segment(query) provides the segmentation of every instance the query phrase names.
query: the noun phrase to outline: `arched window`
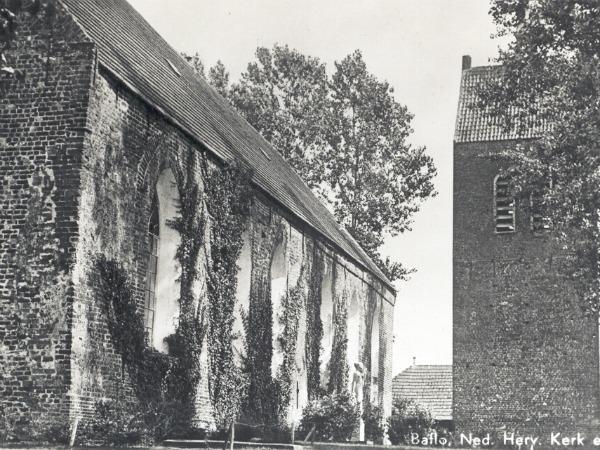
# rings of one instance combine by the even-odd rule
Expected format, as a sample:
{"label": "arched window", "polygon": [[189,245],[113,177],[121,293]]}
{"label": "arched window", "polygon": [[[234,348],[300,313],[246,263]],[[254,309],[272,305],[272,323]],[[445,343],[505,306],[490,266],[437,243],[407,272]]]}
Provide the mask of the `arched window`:
{"label": "arched window", "polygon": [[359,343],[360,335],[360,314],[358,296],[357,292],[353,291],[350,297],[347,313],[347,358],[349,367],[354,367],[354,364],[360,362],[360,341]]}
{"label": "arched window", "polygon": [[371,368],[370,372],[371,376],[371,403],[375,405],[379,405],[379,381],[380,375],[379,371],[380,365],[379,357],[380,353],[379,351],[380,347],[380,323],[379,325],[381,307],[378,303],[373,314],[373,323],[371,333]]}
{"label": "arched window", "polygon": [[287,293],[287,267],[285,241],[277,243],[273,253],[270,275],[271,281],[272,328],[272,346],[273,350],[271,364],[271,372],[273,377],[275,377],[279,368],[283,361],[284,355],[279,340],[284,330],[280,317],[282,313],[282,303]]}
{"label": "arched window", "polygon": [[178,281],[181,274],[181,269],[176,258],[177,249],[180,243],[180,234],[169,225],[180,213],[179,208],[180,202],[174,176],[170,168],[161,172],[157,182],[148,225],[148,246],[147,251],[148,265],[146,277],[144,311],[144,321],[147,344],[162,352],[168,353],[169,349],[166,339],[176,331],[179,315],[179,306],[178,301],[180,288]]}
{"label": "arched window", "polygon": [[156,301],[156,285],[158,258],[159,236],[159,212],[158,199],[155,190],[154,192],[148,228],[148,263],[145,290],[144,317],[145,332],[147,345],[153,345],[152,338],[153,338],[154,320]]}
{"label": "arched window", "polygon": [[321,365],[320,369],[321,377],[321,383],[322,387],[326,388],[329,381],[329,374],[328,367],[331,356],[333,344],[334,327],[333,320],[333,291],[334,287],[333,278],[333,260],[326,257],[324,259],[324,273],[322,281],[321,294],[321,300],[320,317],[322,324],[322,349],[320,361]]}
{"label": "arched window", "polygon": [[243,244],[240,255],[237,262],[238,268],[237,278],[236,301],[233,326],[233,339],[232,344],[234,352],[235,362],[238,367],[242,367],[244,361],[246,357],[246,335],[244,325],[244,317],[248,317],[250,301],[250,292],[252,269],[252,238],[249,230],[245,229],[242,234]]}
{"label": "arched window", "polygon": [[515,203],[510,191],[509,181],[507,177],[496,176],[494,180],[494,212],[495,232],[500,234],[507,233],[511,233],[515,232]]}

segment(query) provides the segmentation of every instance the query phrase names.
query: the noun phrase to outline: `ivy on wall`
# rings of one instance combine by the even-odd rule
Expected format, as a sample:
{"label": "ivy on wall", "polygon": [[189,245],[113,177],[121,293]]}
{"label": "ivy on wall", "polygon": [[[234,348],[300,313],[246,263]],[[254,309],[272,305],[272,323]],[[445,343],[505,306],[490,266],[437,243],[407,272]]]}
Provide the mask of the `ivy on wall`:
{"label": "ivy on wall", "polygon": [[300,317],[303,306],[305,302],[305,295],[302,281],[304,268],[302,267],[298,285],[287,291],[282,300],[281,306],[282,310],[279,318],[280,322],[283,326],[282,332],[278,338],[278,343],[281,349],[283,356],[283,360],[278,370],[276,381],[278,398],[277,401],[277,416],[279,423],[285,423],[292,396],[293,382],[295,378],[296,371],[296,356],[298,333],[300,322]]}
{"label": "ivy on wall", "polygon": [[253,265],[251,279],[250,298],[248,315],[244,319],[244,326],[246,337],[246,348],[245,371],[248,375],[248,393],[244,407],[244,415],[246,420],[261,424],[277,423],[277,386],[271,374],[271,368],[273,352],[272,338],[273,332],[273,312],[271,294],[271,265],[275,250],[283,242],[285,230],[279,218],[275,223],[256,229],[253,235],[252,250],[252,257]]}
{"label": "ivy on wall", "polygon": [[321,318],[322,288],[323,276],[325,264],[323,252],[314,244],[312,252],[312,262],[308,284],[308,292],[306,302],[306,330],[305,353],[307,369],[307,379],[308,399],[313,400],[319,398],[322,394],[321,382],[320,377],[321,363],[320,358],[322,350],[323,326]]}
{"label": "ivy on wall", "polygon": [[97,257],[95,271],[99,276],[99,296],[104,317],[106,318],[112,342],[121,358],[137,397],[145,412],[144,419],[156,438],[160,439],[175,428],[185,429],[192,427],[195,410],[194,406],[196,390],[201,376],[200,357],[206,326],[198,298],[194,296],[193,287],[198,277],[198,257],[204,245],[205,216],[203,204],[203,193],[196,179],[197,167],[195,154],[190,151],[187,155],[185,168],[172,167],[179,196],[179,215],[167,223],[180,234],[180,242],[175,257],[181,266],[179,304],[180,310],[178,326],[174,334],[166,338],[169,348],[169,356],[146,346],[144,324],[125,269],[116,261],[101,255]]}
{"label": "ivy on wall", "polygon": [[143,320],[139,312],[125,270],[115,261],[100,255],[95,264],[96,271],[99,277],[99,296],[101,300],[101,307],[107,322],[108,329],[115,349],[121,356],[124,367],[138,369],[145,347],[144,328]]}
{"label": "ivy on wall", "polygon": [[[189,387],[186,383],[189,379],[188,366],[181,358],[159,352],[145,345],[144,324],[125,269],[116,261],[99,254],[95,262],[95,267],[99,280],[99,295],[101,309],[106,319],[112,343],[122,359],[123,367],[131,383],[141,408],[133,408],[132,401],[124,393],[115,398],[110,407],[101,401],[96,406],[94,421],[83,423],[80,431],[81,439],[102,439],[106,427],[112,428],[111,432],[121,435],[126,434],[132,422],[143,422],[148,432],[147,438],[157,441],[163,439],[178,428],[189,428],[193,410],[189,395]],[[97,414],[101,410],[104,414]]]}
{"label": "ivy on wall", "polygon": [[[342,393],[348,391],[348,384],[349,370],[347,360],[347,345],[348,341],[347,334],[347,314],[348,294],[346,290],[342,288],[342,292],[334,292],[333,311],[333,341],[331,354],[331,358],[329,363],[330,377],[328,384],[328,393]],[[337,280],[339,276],[337,263],[334,260],[333,267],[333,287],[337,286]]]}
{"label": "ivy on wall", "polygon": [[204,160],[205,200],[211,222],[210,253],[207,288],[209,325],[208,332],[208,342],[210,371],[209,376],[209,388],[217,425],[222,427],[231,424],[239,415],[242,402],[246,395],[247,385],[246,375],[235,365],[232,345],[234,316],[236,300],[238,261],[243,244],[242,234],[247,221],[251,197],[250,184],[251,175],[248,170],[235,163],[231,163],[222,168],[211,168]]}
{"label": "ivy on wall", "polygon": [[168,339],[169,350],[170,354],[177,357],[184,377],[181,396],[189,402],[189,410],[193,411],[196,390],[201,377],[200,357],[204,338],[206,334],[206,326],[204,318],[204,310],[200,305],[200,299],[195,298],[193,288],[198,276],[198,260],[200,252],[205,243],[205,211],[202,191],[196,179],[197,168],[195,152],[191,149],[187,151],[185,170],[176,168],[173,172],[179,196],[180,214],[167,224],[180,234],[180,243],[176,251],[175,257],[179,262],[181,269],[179,280],[180,288],[179,307],[179,321],[175,334]]}

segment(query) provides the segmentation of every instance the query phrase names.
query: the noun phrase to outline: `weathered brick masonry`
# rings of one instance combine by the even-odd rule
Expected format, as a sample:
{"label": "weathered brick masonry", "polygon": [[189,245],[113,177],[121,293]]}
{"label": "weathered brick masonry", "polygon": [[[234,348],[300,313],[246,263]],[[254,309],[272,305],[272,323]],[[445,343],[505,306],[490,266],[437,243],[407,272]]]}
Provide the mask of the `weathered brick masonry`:
{"label": "weathered brick masonry", "polygon": [[467,101],[473,98],[470,83],[485,67],[464,70],[454,149],[454,307],[453,417],[458,431],[491,432],[505,426],[507,431],[565,432],[586,430],[598,413],[599,387],[597,320],[584,317],[573,288],[560,269],[560,264],[565,263],[564,255],[551,238],[551,231],[533,233],[531,226],[531,216],[522,205],[516,204],[515,233],[495,234],[493,184],[505,162],[492,156],[504,150],[517,149],[517,145],[527,145],[527,140],[511,139],[498,128],[490,125],[485,117],[473,120],[478,113],[465,111]]}
{"label": "weathered brick masonry", "polygon": [[[200,139],[108,69],[99,56],[99,47],[60,1],[56,1],[53,15],[19,15],[19,35],[9,54],[11,64],[24,72],[24,78],[3,78],[0,102],[0,364],[0,413],[12,427],[32,425],[34,430],[39,420],[67,422],[77,417],[89,417],[98,399],[122,397],[135,401],[134,390],[112,341],[98,298],[99,279],[93,263],[100,255],[119,262],[126,271],[141,312],[148,278],[149,225],[155,188],[165,170],[184,172],[188,163],[195,162],[195,177],[201,186],[200,158],[204,153],[214,165],[224,156],[210,150]],[[304,276],[310,272],[314,248],[345,276],[330,288],[345,291],[360,304],[359,333],[348,337],[358,349],[358,357],[368,369],[378,366],[378,400],[388,414],[391,408],[391,367],[394,293],[385,279],[361,260],[349,255],[294,211],[294,204],[314,202],[311,198],[278,199],[258,187],[248,225],[251,253],[250,263],[240,262],[240,279],[238,289],[248,285],[253,299],[260,297],[255,292],[261,283],[270,290],[273,251],[277,245],[283,245],[285,273],[290,289],[300,277],[300,267],[305,264]],[[212,417],[207,378],[207,361],[203,359],[204,372],[197,395],[198,421],[210,424]],[[379,359],[371,361],[371,329],[365,304],[370,301],[377,306],[374,320],[378,322]],[[194,290],[201,302],[204,297],[204,264],[211,254],[207,249],[198,260],[199,281]],[[280,222],[289,236],[281,244],[271,231]],[[300,333],[297,360],[300,367],[303,360],[304,336]],[[311,217],[315,224],[328,223],[329,217]],[[272,317],[276,320],[281,311],[273,310]],[[298,379],[307,375],[299,368]],[[303,392],[301,404],[308,399]]]}
{"label": "weathered brick masonry", "polygon": [[63,402],[70,383],[70,360],[71,338],[70,331],[72,289],[60,289],[59,281],[73,263],[75,246],[78,234],[77,213],[82,157],[82,144],[86,133],[88,97],[94,70],[94,48],[68,15],[59,8],[55,14],[23,15],[19,17],[19,34],[8,53],[9,63],[23,72],[23,78],[3,74],[0,79],[0,382],[0,413],[8,427],[15,427],[33,412],[32,420],[41,420],[69,407]]}

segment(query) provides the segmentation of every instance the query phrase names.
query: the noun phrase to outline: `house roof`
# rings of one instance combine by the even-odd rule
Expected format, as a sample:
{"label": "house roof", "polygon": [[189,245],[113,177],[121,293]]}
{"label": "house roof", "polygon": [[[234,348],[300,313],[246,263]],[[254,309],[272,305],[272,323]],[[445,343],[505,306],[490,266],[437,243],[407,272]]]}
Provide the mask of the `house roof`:
{"label": "house roof", "polygon": [[366,271],[370,272],[395,292],[390,282],[350,235],[338,224],[333,216],[317,198],[277,151],[210,86],[196,75],[188,64],[146,21],[126,0],[60,0],[97,47],[99,64],[191,136],[200,142],[222,160],[243,160],[253,171],[254,183],[298,218],[316,231]]}
{"label": "house roof", "polygon": [[393,399],[401,398],[412,401],[419,406],[428,410],[434,419],[439,420],[452,420],[452,365],[413,365],[402,372],[393,378]]}
{"label": "house roof", "polygon": [[[482,66],[462,70],[459,99],[454,138],[454,143],[461,143],[539,138],[550,128],[545,121],[537,121],[535,115],[525,115],[517,119],[521,115],[517,108],[513,108],[509,112],[515,119],[515,126],[507,129],[501,125],[500,119],[490,114],[491,108],[484,108],[478,107],[479,89],[485,86],[486,82],[495,77],[499,77],[502,66]],[[520,127],[521,120],[527,122],[528,126]]]}

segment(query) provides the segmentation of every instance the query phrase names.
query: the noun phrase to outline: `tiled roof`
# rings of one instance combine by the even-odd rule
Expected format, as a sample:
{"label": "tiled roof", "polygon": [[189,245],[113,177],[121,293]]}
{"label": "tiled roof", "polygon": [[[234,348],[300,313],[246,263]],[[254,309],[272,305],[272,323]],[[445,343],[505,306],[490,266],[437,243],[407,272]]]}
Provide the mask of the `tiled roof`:
{"label": "tiled roof", "polygon": [[[478,91],[490,78],[499,76],[501,66],[484,66],[467,69],[462,71],[459,99],[454,141],[460,143],[538,138],[549,128],[545,122],[537,123],[535,116],[531,115],[516,119],[519,115],[516,108],[511,111],[511,115],[515,118],[515,126],[507,130],[501,126],[498,118],[490,116],[490,108],[483,109],[477,106],[478,98]],[[519,127],[519,120],[523,120],[533,125]]]}
{"label": "tiled roof", "polygon": [[222,159],[227,160],[238,159],[249,165],[254,173],[254,182],[296,216],[310,226],[363,268],[373,274],[393,290],[391,283],[348,233],[337,224],[335,219],[275,149],[218,94],[203,80],[196,76],[188,64],[145,20],[126,0],[60,0],[97,46],[99,63],[122,82]]}
{"label": "tiled roof", "polygon": [[393,378],[393,399],[400,398],[414,401],[417,405],[428,410],[434,419],[439,420],[452,420],[452,365],[413,365],[402,372]]}

